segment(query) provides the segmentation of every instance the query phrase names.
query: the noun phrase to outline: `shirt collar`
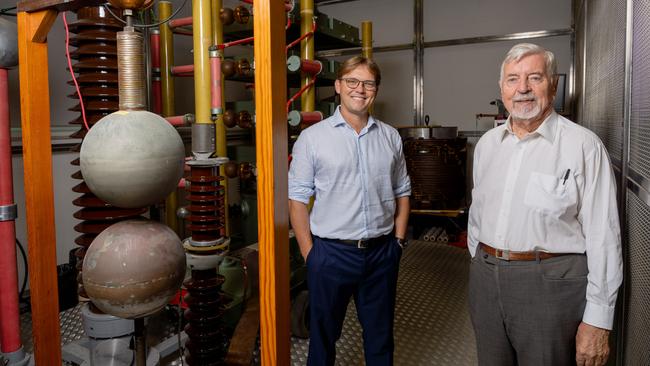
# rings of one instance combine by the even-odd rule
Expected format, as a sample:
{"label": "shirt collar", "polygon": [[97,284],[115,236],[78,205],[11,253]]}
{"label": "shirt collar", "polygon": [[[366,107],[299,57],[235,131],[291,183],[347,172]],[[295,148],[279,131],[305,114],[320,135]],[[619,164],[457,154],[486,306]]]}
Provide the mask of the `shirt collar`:
{"label": "shirt collar", "polygon": [[[336,127],[342,125],[347,124],[340,111],[340,105],[338,105],[334,113],[330,119],[329,118],[330,124],[334,127]],[[372,128],[370,127],[376,124],[376,123],[372,115],[369,115],[368,120],[368,124],[367,122],[366,128],[368,129]]]}
{"label": "shirt collar", "polygon": [[[557,123],[558,115],[554,110],[547,117],[544,121],[533,133],[538,134],[547,140],[552,143],[555,138],[557,130]],[[511,120],[512,117],[508,117],[504,131],[502,136],[501,141],[509,134],[515,135],[512,129]]]}

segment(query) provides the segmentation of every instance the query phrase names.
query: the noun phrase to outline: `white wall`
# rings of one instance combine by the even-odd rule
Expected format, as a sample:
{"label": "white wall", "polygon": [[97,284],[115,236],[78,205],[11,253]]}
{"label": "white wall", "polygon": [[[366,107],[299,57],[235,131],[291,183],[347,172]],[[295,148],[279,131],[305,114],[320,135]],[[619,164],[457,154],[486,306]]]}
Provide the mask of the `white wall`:
{"label": "white wall", "polygon": [[[427,48],[424,55],[424,95],[423,112],[431,116],[431,121],[443,125],[458,126],[460,130],[476,130],[476,113],[496,113],[496,108],[488,104],[499,96],[497,81],[501,61],[508,49],[517,42],[495,42],[469,45]],[[571,24],[571,0],[493,0],[489,1],[473,0],[446,1],[442,0],[423,0],[424,42],[482,36],[499,35],[520,32],[569,28]],[[414,37],[414,1],[368,0],[359,0],[319,7],[321,12],[360,27],[362,20],[373,20],[373,46],[384,46],[411,43]],[[395,52],[375,53],[374,57],[382,69],[383,82],[377,100],[378,107],[376,113],[380,118],[395,125],[413,125],[413,89],[414,63],[413,50]],[[559,62],[559,72],[568,74],[571,61],[570,54],[570,38],[566,36],[531,40],[555,52]],[[483,120],[477,129],[486,129],[491,121]]]}

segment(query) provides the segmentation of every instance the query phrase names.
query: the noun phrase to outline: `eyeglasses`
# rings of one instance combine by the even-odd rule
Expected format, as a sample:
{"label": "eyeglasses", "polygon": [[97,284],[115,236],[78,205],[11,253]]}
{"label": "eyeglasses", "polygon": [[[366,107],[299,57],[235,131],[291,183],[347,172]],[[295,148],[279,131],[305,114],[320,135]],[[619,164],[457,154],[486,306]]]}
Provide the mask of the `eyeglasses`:
{"label": "eyeglasses", "polygon": [[355,78],[342,78],[339,80],[343,80],[348,88],[353,89],[354,89],[358,87],[360,83],[362,83],[365,89],[371,91],[373,91],[377,89],[377,85],[376,81],[372,80],[364,80],[362,81]]}

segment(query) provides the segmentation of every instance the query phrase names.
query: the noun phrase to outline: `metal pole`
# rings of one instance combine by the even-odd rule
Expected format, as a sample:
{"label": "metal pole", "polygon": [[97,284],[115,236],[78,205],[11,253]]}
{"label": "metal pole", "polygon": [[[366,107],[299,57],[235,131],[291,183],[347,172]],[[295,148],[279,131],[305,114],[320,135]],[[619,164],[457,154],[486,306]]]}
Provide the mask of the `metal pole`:
{"label": "metal pole", "polygon": [[[301,36],[312,31],[313,24],[314,4],[314,0],[300,0],[300,8]],[[311,87],[304,92],[301,96],[301,110],[307,112],[311,112],[315,110],[315,88]],[[314,36],[312,35],[301,41],[301,59],[308,60],[314,60]],[[311,75],[303,73],[301,79],[301,88],[306,86],[311,80]]]}
{"label": "metal pole", "polygon": [[424,42],[423,37],[423,0],[414,0],[414,66],[415,70],[414,77],[414,124],[418,126],[422,125],[423,115],[423,73],[424,69],[423,64],[423,46]]}
{"label": "metal pole", "polygon": [[210,156],[214,151],[214,125],[211,118],[210,77],[209,52],[209,48],[212,42],[212,21],[211,0],[196,0],[192,2],[193,31],[194,80],[195,102],[195,122],[192,126],[192,152],[195,156],[205,158]]}

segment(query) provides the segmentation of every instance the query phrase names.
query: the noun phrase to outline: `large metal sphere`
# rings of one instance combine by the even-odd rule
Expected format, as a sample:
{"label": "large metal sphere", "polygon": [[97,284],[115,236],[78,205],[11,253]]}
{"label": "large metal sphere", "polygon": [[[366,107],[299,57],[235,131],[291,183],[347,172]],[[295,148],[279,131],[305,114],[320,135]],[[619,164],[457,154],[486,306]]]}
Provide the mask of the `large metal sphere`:
{"label": "large metal sphere", "polygon": [[146,8],[152,4],[152,0],[109,0],[109,3],[114,7],[121,9],[129,9],[136,10]]}
{"label": "large metal sphere", "polygon": [[114,224],[98,235],[89,247],[83,262],[83,284],[89,297],[98,308],[109,314],[124,318],[135,318],[150,315],[164,307],[181,286],[185,273],[186,262],[183,248],[179,238],[170,228],[157,222],[145,220],[129,220]]}
{"label": "large metal sphere", "polygon": [[10,68],[16,66],[18,62],[17,32],[17,28],[16,24],[1,17],[0,18],[0,68]]}
{"label": "large metal sphere", "polygon": [[83,178],[92,192],[103,200],[117,207],[128,208],[144,207],[161,201],[176,188],[183,173],[184,161],[184,145],[178,132],[162,117],[146,111],[118,111],[103,118],[89,130],[82,144],[80,152],[80,165]]}

